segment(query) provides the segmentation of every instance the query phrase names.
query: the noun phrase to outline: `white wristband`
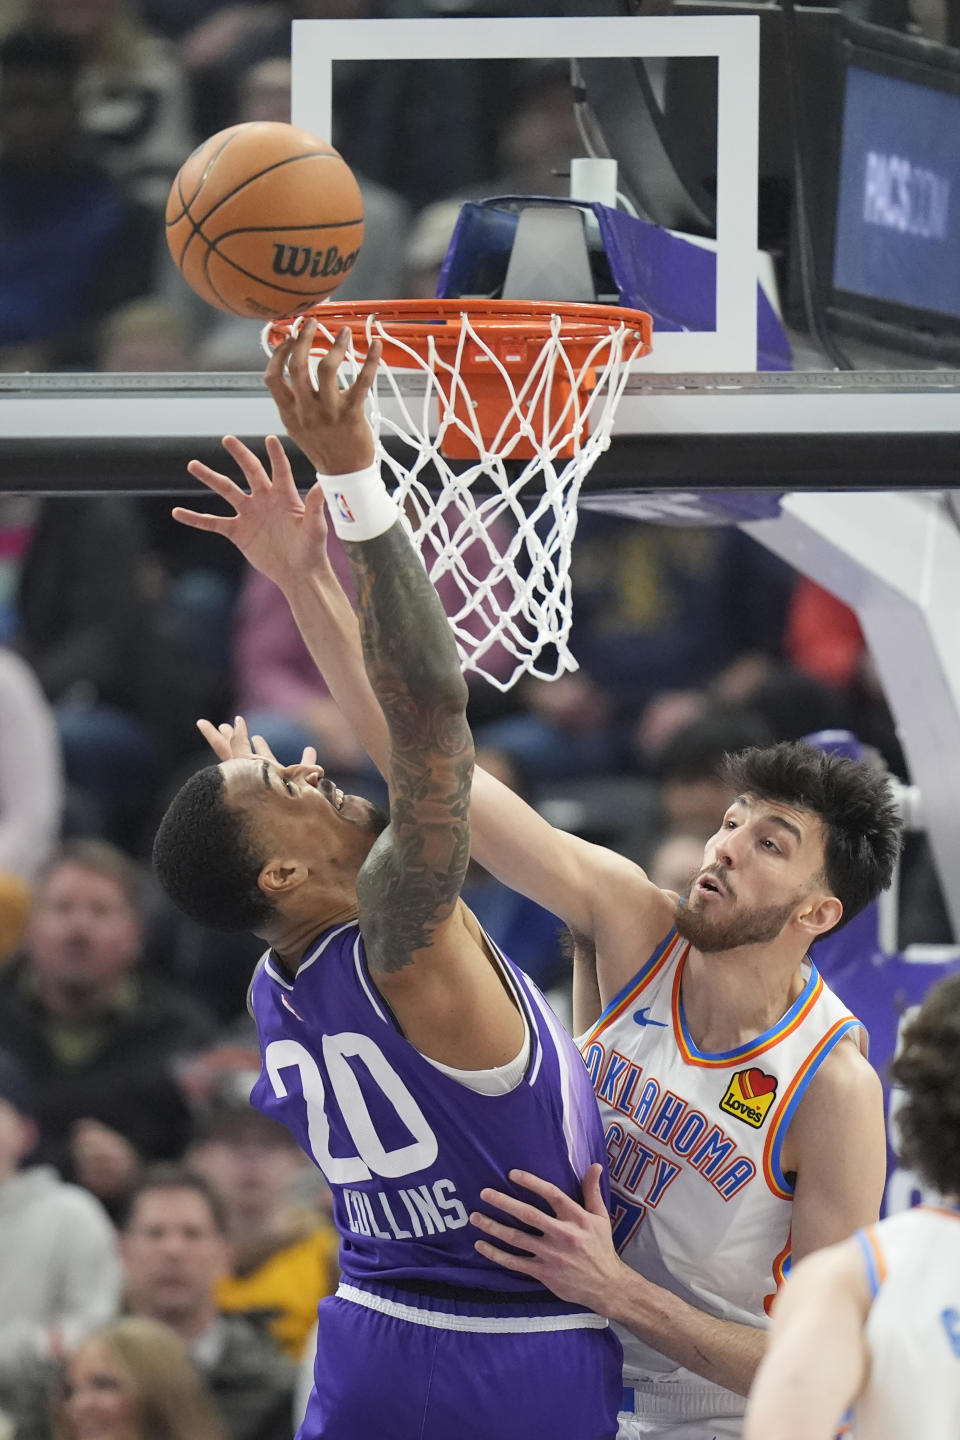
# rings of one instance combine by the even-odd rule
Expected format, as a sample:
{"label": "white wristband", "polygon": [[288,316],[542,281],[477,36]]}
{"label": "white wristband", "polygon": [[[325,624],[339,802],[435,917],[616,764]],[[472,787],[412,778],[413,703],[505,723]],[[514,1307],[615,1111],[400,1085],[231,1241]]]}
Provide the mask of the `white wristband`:
{"label": "white wristband", "polygon": [[317,479],[323,491],[334,528],[339,538],[350,541],[362,541],[374,538],[391,528],[400,516],[399,508],[386,489],[378,463],[374,463],[364,470],[335,476],[326,476],[317,472]]}

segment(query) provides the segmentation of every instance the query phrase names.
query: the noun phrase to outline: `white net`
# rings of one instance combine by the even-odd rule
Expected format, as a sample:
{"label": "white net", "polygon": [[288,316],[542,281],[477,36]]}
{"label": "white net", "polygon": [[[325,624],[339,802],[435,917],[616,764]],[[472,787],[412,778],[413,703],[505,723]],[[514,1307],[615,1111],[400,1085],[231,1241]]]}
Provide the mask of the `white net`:
{"label": "white net", "polygon": [[[382,340],[385,352],[370,399],[370,419],[378,438],[380,464],[393,476],[410,535],[444,603],[465,670],[479,674],[505,692],[525,673],[548,680],[578,667],[569,647],[572,613],[570,562],[581,484],[600,454],[609,446],[615,410],[627,380],[631,361],[649,350],[649,318],[640,312],[590,306],[589,322],[573,333],[569,316],[542,305],[523,334],[517,305],[504,304],[497,313],[510,321],[509,330],[457,306],[454,326],[432,329],[428,320],[416,327],[370,307],[352,306],[353,342],[341,373],[352,381],[373,338]],[[319,322],[312,350],[324,354],[345,322],[346,308],[317,306],[309,314]],[[285,336],[274,325],[264,332],[268,349]],[[422,389],[405,384],[411,371],[427,377]]]}

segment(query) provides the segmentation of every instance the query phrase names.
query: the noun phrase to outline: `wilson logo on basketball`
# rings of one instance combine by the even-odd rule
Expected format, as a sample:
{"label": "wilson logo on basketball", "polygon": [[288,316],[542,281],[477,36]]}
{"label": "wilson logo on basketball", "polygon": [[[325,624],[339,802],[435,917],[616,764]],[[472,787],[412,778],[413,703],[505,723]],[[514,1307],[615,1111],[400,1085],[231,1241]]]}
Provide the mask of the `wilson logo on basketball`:
{"label": "wilson logo on basketball", "polygon": [[275,243],[272,267],[274,274],[287,275],[297,278],[307,275],[312,278],[343,275],[352,268],[358,253],[356,249],[343,256],[336,245],[316,250],[310,247]]}
{"label": "wilson logo on basketball", "polygon": [[720,1109],[756,1129],[761,1127],[776,1097],[778,1081],[776,1077],[766,1074],[756,1067],[734,1073],[720,1104]]}

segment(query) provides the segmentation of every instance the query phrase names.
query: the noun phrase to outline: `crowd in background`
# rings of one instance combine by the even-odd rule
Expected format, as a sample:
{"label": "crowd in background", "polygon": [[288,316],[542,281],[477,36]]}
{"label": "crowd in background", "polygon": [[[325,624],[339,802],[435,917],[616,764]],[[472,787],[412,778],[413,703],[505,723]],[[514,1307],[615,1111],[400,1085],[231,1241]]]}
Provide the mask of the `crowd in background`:
{"label": "crowd in background", "polygon": [[[170,795],[207,756],[193,722],[242,714],[288,764],[310,743],[341,786],[377,797],[381,786],[317,676],[281,596],[227,545],[174,525],[167,501],[117,495],[105,500],[0,496],[0,1225],[0,1430],[23,1440],[90,1434],[89,1414],[118,1437],[136,1413],[173,1440],[289,1440],[303,1405],[315,1303],[336,1286],[336,1247],[321,1179],[281,1129],[251,1111],[246,1098],[258,1060],[244,995],[261,948],[253,937],[204,934],[172,910],[150,881],[151,835]],[[471,717],[482,760],[559,823],[638,858],[660,885],[682,890],[726,801],[717,774],[725,750],[848,728],[906,780],[895,729],[854,615],[734,528],[663,527],[589,512],[581,519],[573,560],[575,674],[509,691],[471,681]],[[163,240],[162,211],[171,178],[194,145],[217,128],[248,119],[290,119],[290,18],[426,14],[414,0],[140,0],[0,0],[0,369],[124,371],[260,368],[259,326],[204,308],[172,270]],[[367,211],[366,241],[343,298],[430,295],[462,197],[507,193],[566,194],[569,157],[580,153],[566,64],[505,61],[446,65],[426,86],[415,65],[342,64],[335,75],[335,142],[359,174]],[[463,895],[493,935],[565,1010],[569,962],[558,922],[474,868]],[[901,920],[902,942],[951,939],[930,861],[916,837],[906,853]],[[902,11],[902,25],[946,39],[947,11],[934,4]],[[522,3],[494,13],[538,13]]]}

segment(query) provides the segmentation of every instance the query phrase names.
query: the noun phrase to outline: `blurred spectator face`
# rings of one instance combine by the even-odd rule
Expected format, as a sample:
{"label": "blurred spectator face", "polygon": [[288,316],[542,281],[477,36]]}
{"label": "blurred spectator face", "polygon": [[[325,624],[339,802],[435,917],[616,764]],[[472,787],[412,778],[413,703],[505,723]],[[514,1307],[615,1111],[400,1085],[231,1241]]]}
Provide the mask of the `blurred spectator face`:
{"label": "blurred spectator face", "polygon": [[137,1198],[121,1240],[126,1296],[131,1312],[164,1321],[177,1329],[211,1310],[214,1284],[229,1269],[229,1250],[204,1195],[190,1188],[145,1189]]}
{"label": "blurred spectator face", "polygon": [[664,809],[671,825],[702,831],[705,836],[712,832],[731,798],[730,784],[713,777],[704,777],[699,779],[678,779],[665,782],[661,790],[661,797]]}
{"label": "blurred spectator face", "polygon": [[59,32],[81,40],[99,35],[110,23],[121,8],[119,0],[40,0],[38,8],[40,18]]}
{"label": "blurred spectator face", "polygon": [[7,68],[0,79],[0,140],[5,166],[19,170],[26,170],[41,176],[57,169],[65,156],[72,153],[78,123],[76,103],[58,68],[29,65]]}
{"label": "blurred spectator face", "polygon": [[135,1440],[142,1433],[138,1421],[136,1399],[132,1379],[113,1352],[100,1340],[92,1339],[81,1345],[68,1362],[65,1377],[63,1406],[61,1412],[67,1440]]}
{"label": "blurred spectator face", "polygon": [[573,106],[573,95],[567,74],[550,71],[531,84],[528,92],[506,125],[500,144],[500,164],[509,175],[525,182],[531,194],[567,194],[569,190],[568,174],[557,175],[555,171],[568,172],[570,158],[581,153],[583,146],[577,127]]}
{"label": "blurred spectator face", "polygon": [[648,878],[660,888],[674,892],[679,895],[686,895],[695,875],[699,873],[702,864],[704,838],[692,833],[684,832],[667,835],[654,852],[647,867]]}
{"label": "blurred spectator face", "polygon": [[6,1100],[0,1098],[0,1184],[4,1183],[17,1169],[24,1158],[29,1154],[36,1144],[37,1134],[35,1123],[25,1116]]}
{"label": "blurred spectator face", "polygon": [[243,74],[239,83],[238,106],[238,120],[245,122],[260,121],[289,122],[291,107],[291,61],[278,57],[263,60],[249,67]]}
{"label": "blurred spectator face", "polygon": [[191,1167],[203,1175],[230,1208],[241,1213],[268,1215],[290,1199],[293,1186],[304,1171],[307,1162],[291,1138],[268,1121],[253,1116],[248,1120],[236,1121],[232,1130],[200,1142],[191,1150]]}
{"label": "blurred spectator face", "polygon": [[27,947],[37,980],[72,993],[78,1000],[110,991],[131,968],[139,955],[142,937],[141,922],[121,884],[114,877],[67,860],[53,868],[39,887],[27,929]]}

